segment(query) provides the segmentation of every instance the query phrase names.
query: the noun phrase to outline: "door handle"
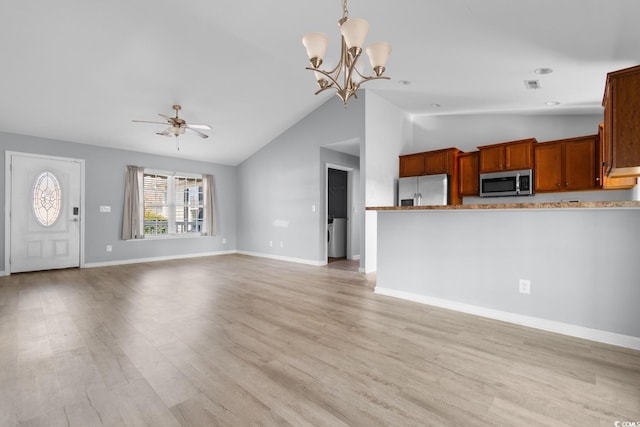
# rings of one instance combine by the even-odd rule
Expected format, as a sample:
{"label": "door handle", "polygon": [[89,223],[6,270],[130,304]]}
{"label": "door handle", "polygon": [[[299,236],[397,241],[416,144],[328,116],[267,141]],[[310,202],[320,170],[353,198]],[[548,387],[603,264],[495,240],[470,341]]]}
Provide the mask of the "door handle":
{"label": "door handle", "polygon": [[78,218],[74,218],[68,221],[75,222],[79,222],[79,219]]}

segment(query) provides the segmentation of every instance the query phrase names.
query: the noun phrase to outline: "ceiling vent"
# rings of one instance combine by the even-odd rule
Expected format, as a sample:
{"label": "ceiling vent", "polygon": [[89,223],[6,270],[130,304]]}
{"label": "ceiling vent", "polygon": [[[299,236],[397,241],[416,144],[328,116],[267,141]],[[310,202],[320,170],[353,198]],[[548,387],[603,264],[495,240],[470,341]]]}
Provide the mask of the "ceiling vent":
{"label": "ceiling vent", "polygon": [[539,80],[525,80],[524,83],[527,89],[539,89],[541,88]]}

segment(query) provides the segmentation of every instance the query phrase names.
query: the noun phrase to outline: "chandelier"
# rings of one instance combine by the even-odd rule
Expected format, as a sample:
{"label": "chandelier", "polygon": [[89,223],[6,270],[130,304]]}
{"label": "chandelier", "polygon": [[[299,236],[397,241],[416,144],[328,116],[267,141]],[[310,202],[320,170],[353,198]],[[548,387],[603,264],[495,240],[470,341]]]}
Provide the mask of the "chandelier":
{"label": "chandelier", "polygon": [[314,71],[319,88],[316,95],[328,89],[332,88],[336,90],[336,94],[341,98],[346,108],[349,99],[353,96],[357,97],[356,93],[361,84],[371,80],[390,78],[383,75],[388,57],[391,51],[391,45],[385,42],[379,42],[371,45],[366,50],[374,75],[370,76],[363,75],[358,68],[363,45],[369,29],[369,23],[364,19],[348,17],[347,0],[343,0],[343,16],[338,22],[340,28],[342,43],[340,59],[336,67],[329,71],[318,68],[322,65],[328,42],[328,38],[326,34],[318,32],[307,33],[303,38],[303,44],[307,51],[311,66],[305,69]]}

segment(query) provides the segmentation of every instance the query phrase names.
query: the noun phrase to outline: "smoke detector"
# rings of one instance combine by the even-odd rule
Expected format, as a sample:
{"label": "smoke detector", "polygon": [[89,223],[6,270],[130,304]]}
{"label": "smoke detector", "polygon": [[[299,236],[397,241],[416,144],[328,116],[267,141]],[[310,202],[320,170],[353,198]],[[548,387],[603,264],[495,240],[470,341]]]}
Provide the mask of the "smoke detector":
{"label": "smoke detector", "polygon": [[525,80],[524,83],[526,88],[529,89],[539,89],[541,88],[539,80]]}

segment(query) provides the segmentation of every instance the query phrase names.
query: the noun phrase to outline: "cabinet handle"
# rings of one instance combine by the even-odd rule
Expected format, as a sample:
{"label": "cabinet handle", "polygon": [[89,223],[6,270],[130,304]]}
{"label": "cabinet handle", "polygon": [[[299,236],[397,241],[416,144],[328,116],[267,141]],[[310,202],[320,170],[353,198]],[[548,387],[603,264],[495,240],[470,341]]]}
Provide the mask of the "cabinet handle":
{"label": "cabinet handle", "polygon": [[569,184],[567,181],[565,184],[565,187],[568,187],[569,185]]}
{"label": "cabinet handle", "polygon": [[557,183],[557,187],[560,188],[561,187],[561,183]]}

